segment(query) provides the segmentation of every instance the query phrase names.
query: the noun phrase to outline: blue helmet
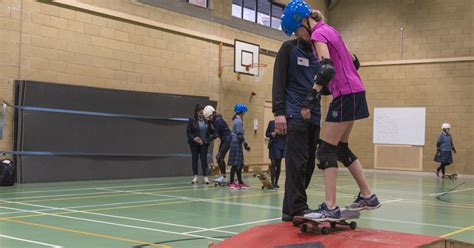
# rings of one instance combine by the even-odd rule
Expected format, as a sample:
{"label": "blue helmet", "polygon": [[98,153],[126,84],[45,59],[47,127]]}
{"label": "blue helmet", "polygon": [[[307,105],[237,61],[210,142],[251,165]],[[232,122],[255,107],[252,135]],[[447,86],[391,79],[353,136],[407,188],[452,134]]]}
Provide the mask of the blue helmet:
{"label": "blue helmet", "polygon": [[283,31],[290,37],[297,29],[301,27],[301,19],[307,17],[311,15],[311,11],[310,7],[307,3],[302,0],[291,0],[285,8],[282,15],[281,20],[281,26]]}
{"label": "blue helmet", "polygon": [[237,103],[234,107],[234,112],[239,113],[243,113],[248,112],[248,109],[246,105],[242,103]]}

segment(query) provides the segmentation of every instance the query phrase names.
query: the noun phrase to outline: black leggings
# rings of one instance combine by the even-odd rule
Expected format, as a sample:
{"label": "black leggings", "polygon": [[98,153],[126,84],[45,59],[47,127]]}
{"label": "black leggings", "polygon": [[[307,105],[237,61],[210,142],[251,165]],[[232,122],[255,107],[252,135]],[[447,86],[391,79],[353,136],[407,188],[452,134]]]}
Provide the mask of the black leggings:
{"label": "black leggings", "polygon": [[274,186],[278,185],[278,182],[281,170],[281,165],[282,159],[271,159],[271,168],[270,172],[271,176],[271,182]]}
{"label": "black leggings", "polygon": [[234,166],[231,167],[230,176],[230,183],[234,183],[234,177],[236,173],[237,175],[239,184],[241,184],[243,183],[242,176],[242,166],[241,166],[238,168],[237,168]]}
{"label": "black leggings", "polygon": [[440,170],[442,173],[442,175],[445,175],[445,167],[451,164],[449,163],[441,163],[439,167],[438,167],[436,171],[439,173]]}
{"label": "black leggings", "polygon": [[228,139],[221,141],[218,152],[216,156],[216,159],[221,172],[222,176],[226,177],[226,164],[224,159],[228,151],[229,151],[231,140],[229,137]]}

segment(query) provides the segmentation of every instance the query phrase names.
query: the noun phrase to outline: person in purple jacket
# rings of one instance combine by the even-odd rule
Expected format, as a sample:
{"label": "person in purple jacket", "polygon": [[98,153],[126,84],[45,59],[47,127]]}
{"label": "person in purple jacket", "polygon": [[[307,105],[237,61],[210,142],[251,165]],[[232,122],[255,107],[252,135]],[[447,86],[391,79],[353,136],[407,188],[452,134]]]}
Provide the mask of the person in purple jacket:
{"label": "person in purple jacket", "polygon": [[303,216],[319,220],[340,220],[341,212],[336,203],[336,184],[338,168],[338,161],[348,168],[358,185],[359,193],[355,201],[348,205],[346,209],[353,210],[374,209],[381,206],[377,197],[371,190],[365,177],[361,163],[349,147],[348,142],[354,122],[368,117],[369,113],[365,95],[365,89],[357,70],[360,65],[356,56],[352,54],[346,46],[339,33],[332,27],[324,22],[324,18],[320,12],[313,10],[302,0],[292,0],[285,9],[282,16],[282,28],[285,33],[290,34],[294,32],[299,34],[303,33],[311,41],[315,55],[320,64],[320,68],[314,79],[314,87],[308,93],[301,111],[303,118],[309,119],[311,115],[310,109],[320,98],[320,93],[323,87],[327,86],[331,92],[333,99],[329,107],[322,136],[322,141],[317,150],[318,168],[324,171],[325,195],[325,200],[318,209],[308,212]]}

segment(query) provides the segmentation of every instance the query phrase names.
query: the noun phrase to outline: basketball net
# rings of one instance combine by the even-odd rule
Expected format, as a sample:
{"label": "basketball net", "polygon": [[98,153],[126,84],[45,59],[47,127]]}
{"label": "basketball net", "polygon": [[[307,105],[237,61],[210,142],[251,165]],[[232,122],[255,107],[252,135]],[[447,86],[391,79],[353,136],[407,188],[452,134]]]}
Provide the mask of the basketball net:
{"label": "basketball net", "polygon": [[267,64],[263,63],[252,63],[254,64],[245,65],[245,69],[248,73],[252,74],[251,71],[253,69],[257,69],[258,73],[255,75],[256,74],[251,75],[254,77],[254,81],[256,82],[260,82],[263,77],[265,73],[265,70],[267,66]]}

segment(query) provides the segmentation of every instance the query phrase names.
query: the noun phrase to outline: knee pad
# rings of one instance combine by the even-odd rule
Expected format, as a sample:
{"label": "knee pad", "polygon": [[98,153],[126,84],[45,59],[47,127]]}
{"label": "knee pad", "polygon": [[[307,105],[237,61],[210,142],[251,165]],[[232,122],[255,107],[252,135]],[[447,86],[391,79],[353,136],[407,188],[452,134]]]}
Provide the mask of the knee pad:
{"label": "knee pad", "polygon": [[317,158],[319,162],[318,167],[319,169],[324,170],[328,168],[336,168],[338,167],[337,160],[337,146],[333,145],[330,144],[324,141],[321,141],[321,143],[318,148],[317,153]]}
{"label": "knee pad", "polygon": [[357,156],[350,150],[347,143],[340,142],[337,147],[337,160],[341,162],[345,167],[349,167],[356,159],[357,161]]}

